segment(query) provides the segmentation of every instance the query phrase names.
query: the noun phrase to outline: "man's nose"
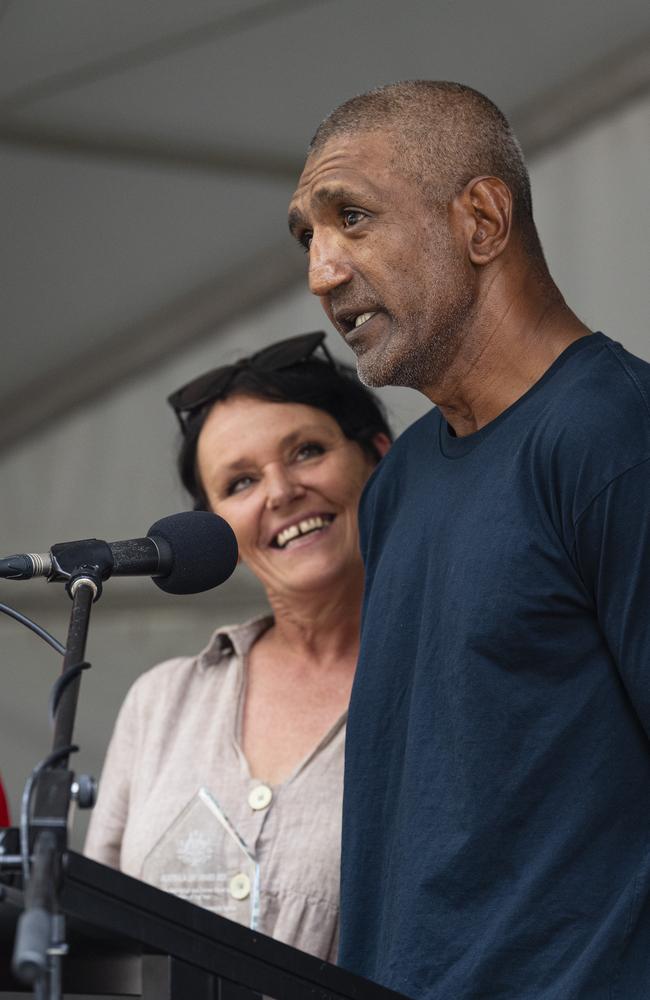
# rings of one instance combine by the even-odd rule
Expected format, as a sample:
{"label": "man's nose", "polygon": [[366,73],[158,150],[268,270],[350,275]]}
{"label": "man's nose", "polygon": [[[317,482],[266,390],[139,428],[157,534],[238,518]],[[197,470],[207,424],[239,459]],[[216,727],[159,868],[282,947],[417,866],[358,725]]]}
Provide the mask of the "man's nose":
{"label": "man's nose", "polygon": [[314,233],[311,242],[309,252],[309,287],[311,292],[320,297],[327,296],[340,285],[348,283],[352,276],[352,268],[349,260],[336,238]]}

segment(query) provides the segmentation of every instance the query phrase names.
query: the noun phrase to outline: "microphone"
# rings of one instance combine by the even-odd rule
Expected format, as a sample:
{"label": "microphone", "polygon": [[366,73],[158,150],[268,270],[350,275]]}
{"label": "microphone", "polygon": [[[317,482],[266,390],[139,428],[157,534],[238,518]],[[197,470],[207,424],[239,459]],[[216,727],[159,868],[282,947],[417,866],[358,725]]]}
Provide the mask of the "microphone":
{"label": "microphone", "polygon": [[238,559],[237,541],[230,525],[218,515],[203,511],[176,513],[159,520],[148,530],[147,537],[107,543],[95,538],[53,545],[48,553],[23,553],[0,560],[0,578],[22,580],[44,575],[49,581],[66,580],[70,574],[62,567],[74,565],[75,570],[87,565],[96,565],[98,553],[101,557],[102,577],[149,575],[160,589],[170,594],[190,594],[205,591],[224,583],[235,569]]}

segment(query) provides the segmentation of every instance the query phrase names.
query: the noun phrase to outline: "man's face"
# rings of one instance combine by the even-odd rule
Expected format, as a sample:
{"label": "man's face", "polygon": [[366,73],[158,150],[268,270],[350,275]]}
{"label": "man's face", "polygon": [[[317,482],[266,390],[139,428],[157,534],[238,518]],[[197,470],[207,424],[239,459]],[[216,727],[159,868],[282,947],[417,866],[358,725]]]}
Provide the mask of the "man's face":
{"label": "man's face", "polygon": [[427,197],[423,188],[399,168],[399,160],[387,134],[372,132],[335,136],[308,158],[289,210],[289,228],[309,254],[309,289],[320,298],[328,317],[356,354],[359,376],[367,385],[407,385],[424,391],[435,386],[446,373],[458,349],[463,329],[473,303],[474,278],[460,238],[452,231],[448,210]]}

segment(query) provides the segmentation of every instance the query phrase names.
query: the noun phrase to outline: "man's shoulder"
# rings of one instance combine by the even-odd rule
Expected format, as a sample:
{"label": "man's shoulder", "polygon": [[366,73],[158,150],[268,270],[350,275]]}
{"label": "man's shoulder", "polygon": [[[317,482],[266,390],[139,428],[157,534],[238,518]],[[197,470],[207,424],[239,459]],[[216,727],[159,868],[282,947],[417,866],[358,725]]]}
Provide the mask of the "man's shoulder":
{"label": "man's shoulder", "polygon": [[575,351],[556,378],[551,374],[543,391],[539,394],[519,444],[522,465],[537,495],[555,499],[557,508],[563,510],[567,519],[566,528],[608,487],[650,460],[650,364],[636,357],[602,334],[598,334],[580,349]]}
{"label": "man's shoulder", "polygon": [[634,462],[650,454],[650,364],[630,353],[620,344],[599,333],[583,352],[577,353],[566,367],[565,376],[549,386],[550,391],[543,396],[539,427],[549,444],[581,451],[592,450],[602,455],[608,452],[614,460]]}
{"label": "man's shoulder", "polygon": [[650,420],[650,364],[631,353],[621,344],[600,333],[594,336],[594,345],[586,364],[578,366],[569,388],[569,398],[572,391],[582,393],[583,399],[589,396],[597,408],[611,417],[620,412],[624,417],[630,415],[644,422]]}

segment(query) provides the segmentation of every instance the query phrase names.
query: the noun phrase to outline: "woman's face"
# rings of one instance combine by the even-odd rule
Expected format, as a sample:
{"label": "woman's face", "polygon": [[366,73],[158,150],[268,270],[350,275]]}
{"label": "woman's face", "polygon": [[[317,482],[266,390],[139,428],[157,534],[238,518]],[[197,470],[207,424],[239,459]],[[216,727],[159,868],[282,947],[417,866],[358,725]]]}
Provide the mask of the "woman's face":
{"label": "woman's face", "polygon": [[[325,590],[351,572],[358,576],[360,565],[357,524],[357,508],[361,491],[374,465],[358,444],[346,438],[335,420],[323,410],[300,404],[271,402],[247,396],[235,396],[214,405],[199,435],[197,450],[198,471],[212,510],[227,519],[237,536],[241,557],[270,593],[277,596]],[[377,445],[381,452],[388,448],[388,440],[378,434]]]}

